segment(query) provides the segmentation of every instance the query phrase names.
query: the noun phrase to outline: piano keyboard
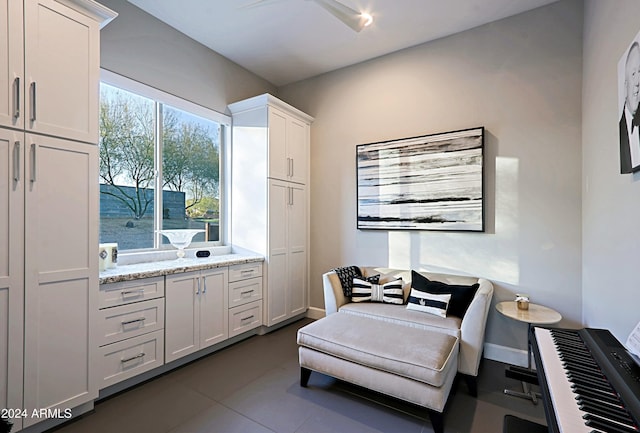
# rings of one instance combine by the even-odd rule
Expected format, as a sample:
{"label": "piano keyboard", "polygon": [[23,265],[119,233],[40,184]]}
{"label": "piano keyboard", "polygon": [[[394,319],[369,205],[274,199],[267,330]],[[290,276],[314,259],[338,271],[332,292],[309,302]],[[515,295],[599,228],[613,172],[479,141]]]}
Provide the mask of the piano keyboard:
{"label": "piano keyboard", "polygon": [[577,331],[569,330],[535,328],[534,332],[545,378],[559,431],[563,433],[599,432],[630,433],[639,433],[640,429],[626,409],[618,394],[612,387],[608,379],[592,356],[590,351]]}

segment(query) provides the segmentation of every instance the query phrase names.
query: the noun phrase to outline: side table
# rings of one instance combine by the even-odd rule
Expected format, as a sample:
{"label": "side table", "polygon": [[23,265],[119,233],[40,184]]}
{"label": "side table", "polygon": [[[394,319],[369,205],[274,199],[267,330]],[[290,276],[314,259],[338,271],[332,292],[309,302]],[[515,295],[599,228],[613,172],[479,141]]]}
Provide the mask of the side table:
{"label": "side table", "polygon": [[[510,366],[506,373],[506,376],[522,378],[522,384],[523,392],[519,392],[507,389],[503,390],[505,394],[528,399],[537,405],[537,398],[539,395],[530,390],[529,384],[534,381],[537,382],[536,375],[531,365],[532,353],[532,348],[530,336],[532,325],[548,325],[558,323],[562,318],[561,314],[550,308],[530,302],[527,310],[518,309],[516,301],[503,301],[496,305],[497,311],[507,317],[528,324],[527,339],[527,369]],[[525,379],[532,378],[528,383]]]}

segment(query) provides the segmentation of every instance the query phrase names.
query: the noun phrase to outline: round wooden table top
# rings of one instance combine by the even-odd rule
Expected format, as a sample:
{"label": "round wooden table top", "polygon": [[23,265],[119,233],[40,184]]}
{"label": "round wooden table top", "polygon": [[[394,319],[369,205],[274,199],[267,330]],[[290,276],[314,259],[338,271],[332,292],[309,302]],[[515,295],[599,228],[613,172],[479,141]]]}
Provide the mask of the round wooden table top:
{"label": "round wooden table top", "polygon": [[497,311],[510,318],[526,323],[539,325],[552,324],[559,322],[562,318],[561,314],[550,308],[530,302],[528,310],[524,310],[518,309],[515,301],[504,301],[497,304],[496,307]]}

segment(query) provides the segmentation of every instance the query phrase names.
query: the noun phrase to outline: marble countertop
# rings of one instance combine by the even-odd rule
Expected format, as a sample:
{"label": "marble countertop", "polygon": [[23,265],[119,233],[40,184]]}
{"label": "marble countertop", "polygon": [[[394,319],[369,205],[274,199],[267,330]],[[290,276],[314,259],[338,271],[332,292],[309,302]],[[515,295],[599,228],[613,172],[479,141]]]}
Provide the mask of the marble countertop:
{"label": "marble countertop", "polygon": [[109,269],[100,272],[99,277],[99,284],[105,284],[173,274],[214,268],[263,261],[264,257],[256,254],[234,253],[232,254],[213,255],[207,258],[188,258],[124,265]]}

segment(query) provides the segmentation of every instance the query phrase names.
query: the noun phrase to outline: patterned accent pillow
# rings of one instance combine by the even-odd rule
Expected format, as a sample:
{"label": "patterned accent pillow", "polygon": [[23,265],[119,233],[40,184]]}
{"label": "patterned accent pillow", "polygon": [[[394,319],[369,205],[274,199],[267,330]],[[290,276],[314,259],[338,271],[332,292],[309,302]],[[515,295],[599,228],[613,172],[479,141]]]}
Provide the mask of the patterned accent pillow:
{"label": "patterned accent pillow", "polygon": [[358,278],[353,279],[352,295],[351,298],[352,302],[363,302],[365,301],[386,303],[402,305],[404,303],[403,290],[403,283],[402,279],[391,281],[381,285],[378,284],[379,276],[374,282],[365,280]]}
{"label": "patterned accent pillow", "polygon": [[407,309],[419,311],[437,315],[441,317],[446,317],[447,311],[452,294],[433,294],[417,290],[412,288],[407,305]]}
{"label": "patterned accent pillow", "polygon": [[348,298],[351,297],[351,293],[353,281],[354,277],[362,277],[362,273],[359,267],[355,266],[346,266],[348,267],[343,267],[331,269],[331,271],[335,271],[341,283],[341,285],[343,290],[344,296]]}
{"label": "patterned accent pillow", "polygon": [[443,282],[430,280],[422,274],[412,270],[412,281],[411,288],[417,290],[433,294],[451,294],[451,298],[448,309],[448,314],[463,318],[474,297],[476,292],[479,287],[478,283],[470,285],[451,285]]}

